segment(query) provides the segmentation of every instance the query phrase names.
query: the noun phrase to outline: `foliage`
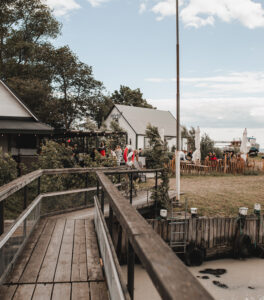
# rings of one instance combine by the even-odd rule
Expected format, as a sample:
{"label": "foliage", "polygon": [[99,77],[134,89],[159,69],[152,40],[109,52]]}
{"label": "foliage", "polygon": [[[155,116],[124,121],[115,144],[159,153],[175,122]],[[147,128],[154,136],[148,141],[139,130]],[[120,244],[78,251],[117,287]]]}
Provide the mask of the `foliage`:
{"label": "foliage", "polygon": [[17,164],[10,154],[6,153],[3,152],[2,148],[0,148],[0,186],[1,186],[13,180],[17,177]]}
{"label": "foliage", "polygon": [[195,128],[193,127],[189,128],[191,129],[189,130],[184,126],[182,126],[182,134],[181,132],[182,138],[186,138],[188,141],[188,149],[194,151],[195,149]]}
{"label": "foliage", "polygon": [[146,136],[149,140],[150,147],[151,149],[149,153],[149,159],[151,159],[151,168],[165,168],[161,175],[161,182],[156,191],[154,188],[151,198],[159,202],[165,208],[169,209],[170,204],[168,192],[169,190],[169,170],[165,167],[169,161],[167,146],[166,142],[162,141],[158,131],[158,128],[149,124],[146,130]]}
{"label": "foliage", "polygon": [[113,121],[111,121],[110,126],[110,130],[114,132],[113,133],[110,138],[107,139],[106,144],[107,149],[111,149],[114,150],[118,145],[122,148],[120,149],[124,149],[126,144],[126,135],[121,133],[125,133],[126,132],[117,122]]}
{"label": "foliage", "polygon": [[222,155],[222,151],[218,148],[214,147],[214,142],[206,133],[202,136],[201,141],[201,145],[200,143],[201,149],[201,159],[204,160],[205,158],[209,153],[209,152],[214,153],[215,153],[217,157],[221,157]]}
{"label": "foliage", "polygon": [[121,84],[119,91],[115,90],[113,94],[111,95],[111,99],[114,104],[118,104],[134,106],[141,107],[150,108],[154,108],[153,106],[148,103],[147,102],[144,98],[143,100],[143,95],[140,90],[139,88],[133,90],[126,86],[122,86]]}

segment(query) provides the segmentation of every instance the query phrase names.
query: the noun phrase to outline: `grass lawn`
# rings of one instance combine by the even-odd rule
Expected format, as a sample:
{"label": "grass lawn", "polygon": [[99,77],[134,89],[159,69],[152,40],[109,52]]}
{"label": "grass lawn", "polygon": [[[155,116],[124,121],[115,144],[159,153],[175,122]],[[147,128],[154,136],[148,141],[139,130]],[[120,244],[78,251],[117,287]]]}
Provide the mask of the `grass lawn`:
{"label": "grass lawn", "polygon": [[[255,176],[234,175],[214,176],[181,176],[181,190],[184,194],[181,199],[188,198],[188,208],[197,206],[199,215],[210,216],[237,216],[238,212],[238,208],[244,206],[249,208],[248,214],[253,213],[254,203],[260,203],[264,211],[264,175],[262,174]],[[173,177],[170,181],[170,189],[175,189],[175,180]],[[149,180],[147,185],[153,185],[153,182]]]}
{"label": "grass lawn", "polygon": [[[225,176],[182,176],[181,181],[181,190],[184,194],[184,197],[187,197],[188,201],[188,207],[197,207],[199,214],[210,216],[236,216],[238,212],[239,207],[244,206],[249,208],[249,213],[253,212],[254,203],[260,203],[264,210],[264,175],[250,176],[239,176],[227,175]],[[175,179],[170,179],[170,188],[175,188]]]}

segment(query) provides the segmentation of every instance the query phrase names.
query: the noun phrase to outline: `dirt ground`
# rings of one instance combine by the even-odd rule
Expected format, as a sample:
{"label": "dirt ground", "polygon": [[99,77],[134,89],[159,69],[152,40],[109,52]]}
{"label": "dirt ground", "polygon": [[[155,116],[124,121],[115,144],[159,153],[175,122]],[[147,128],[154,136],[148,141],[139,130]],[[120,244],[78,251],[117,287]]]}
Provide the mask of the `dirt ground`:
{"label": "dirt ground", "polygon": [[[239,176],[228,175],[224,176],[181,176],[181,192],[183,192],[182,201],[186,196],[188,200],[188,207],[197,207],[199,214],[210,216],[236,216],[238,212],[238,208],[243,206],[248,207],[249,213],[253,213],[254,203],[260,203],[264,210],[264,175],[250,176]],[[170,189],[175,189],[175,179],[170,179]]]}

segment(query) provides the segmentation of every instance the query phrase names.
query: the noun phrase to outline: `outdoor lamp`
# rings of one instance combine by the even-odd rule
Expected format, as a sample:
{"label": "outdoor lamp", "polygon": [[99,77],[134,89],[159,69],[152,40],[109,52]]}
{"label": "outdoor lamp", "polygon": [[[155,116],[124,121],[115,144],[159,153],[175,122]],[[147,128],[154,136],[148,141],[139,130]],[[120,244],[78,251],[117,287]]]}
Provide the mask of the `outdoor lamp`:
{"label": "outdoor lamp", "polygon": [[197,210],[199,209],[195,208],[191,208],[190,211],[191,209],[191,216],[193,217],[197,217]]}
{"label": "outdoor lamp", "polygon": [[254,214],[259,215],[260,215],[261,207],[261,206],[259,203],[255,203],[254,206]]}
{"label": "outdoor lamp", "polygon": [[239,214],[240,216],[244,216],[244,218],[247,214],[248,208],[244,207],[240,207],[239,210]]}
{"label": "outdoor lamp", "polygon": [[167,210],[165,209],[161,209],[160,212],[160,216],[163,218],[167,218]]}

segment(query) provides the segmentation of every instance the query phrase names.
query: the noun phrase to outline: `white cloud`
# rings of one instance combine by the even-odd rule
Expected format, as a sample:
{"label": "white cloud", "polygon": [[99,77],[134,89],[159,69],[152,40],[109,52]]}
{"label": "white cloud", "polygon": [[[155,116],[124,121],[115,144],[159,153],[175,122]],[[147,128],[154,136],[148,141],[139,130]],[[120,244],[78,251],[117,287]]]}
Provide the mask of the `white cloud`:
{"label": "white cloud", "polygon": [[141,14],[145,12],[147,8],[146,3],[141,3],[139,9],[139,13]]}
{"label": "white cloud", "polygon": [[80,5],[74,0],[44,0],[44,1],[50,8],[54,10],[54,14],[57,16],[60,16],[67,15],[70,11],[81,8],[80,7]]}
{"label": "white cloud", "polygon": [[[214,25],[216,17],[222,21],[227,22],[238,21],[246,27],[251,29],[259,27],[264,27],[264,10],[261,3],[258,3],[252,0],[184,0],[184,5],[181,11],[180,15],[183,22],[186,26],[190,26],[198,28],[202,26],[210,25]],[[175,15],[175,0],[163,0],[154,5],[152,9],[153,12],[158,15],[158,21],[165,17]],[[179,3],[182,4],[183,0]]]}
{"label": "white cloud", "polygon": [[104,3],[110,1],[108,0],[87,0],[91,5],[93,7],[97,7]]}
{"label": "white cloud", "polygon": [[[221,76],[201,77],[187,77],[181,78],[181,82],[186,85],[196,89],[197,91],[212,92],[217,93],[215,92],[228,93],[245,93],[249,94],[264,93],[264,72],[230,72]],[[145,81],[155,83],[174,82],[177,80],[174,78],[146,78]]]}

